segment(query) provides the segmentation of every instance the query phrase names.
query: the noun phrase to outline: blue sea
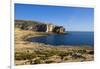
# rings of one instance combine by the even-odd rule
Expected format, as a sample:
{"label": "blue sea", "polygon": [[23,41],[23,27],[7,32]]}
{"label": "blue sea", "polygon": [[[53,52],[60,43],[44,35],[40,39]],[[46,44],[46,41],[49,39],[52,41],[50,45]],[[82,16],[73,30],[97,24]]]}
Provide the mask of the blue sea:
{"label": "blue sea", "polygon": [[94,46],[94,32],[69,32],[65,34],[53,34],[46,36],[39,37],[35,37],[31,38],[32,43],[33,42],[36,42],[48,44],[57,46],[60,45],[76,45],[74,46],[81,45],[79,46],[84,45]]}

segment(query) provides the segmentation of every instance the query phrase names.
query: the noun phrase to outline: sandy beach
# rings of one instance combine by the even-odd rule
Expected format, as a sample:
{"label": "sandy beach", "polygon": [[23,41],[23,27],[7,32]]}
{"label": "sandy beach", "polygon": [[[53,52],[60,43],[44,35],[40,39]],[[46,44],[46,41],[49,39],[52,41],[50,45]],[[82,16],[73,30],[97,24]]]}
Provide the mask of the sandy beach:
{"label": "sandy beach", "polygon": [[73,62],[80,62],[89,61],[93,61],[94,57],[93,54],[94,56],[94,48],[90,46],[87,45],[83,46],[63,46],[65,45],[61,46],[55,46],[42,43],[35,42],[31,42],[27,41],[28,38],[35,37],[44,36],[48,36],[48,33],[41,32],[37,32],[29,30],[22,30],[18,28],[15,28],[15,51],[14,49],[15,53],[15,65],[26,65],[41,64],[54,63],[58,63]]}

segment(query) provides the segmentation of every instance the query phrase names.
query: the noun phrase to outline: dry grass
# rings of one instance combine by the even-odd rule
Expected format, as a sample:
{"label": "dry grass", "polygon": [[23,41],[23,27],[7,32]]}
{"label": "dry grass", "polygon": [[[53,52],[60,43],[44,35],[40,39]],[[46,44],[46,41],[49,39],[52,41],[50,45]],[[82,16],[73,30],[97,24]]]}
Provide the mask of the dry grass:
{"label": "dry grass", "polygon": [[[31,42],[25,41],[27,38],[41,36],[47,35],[47,33],[41,32],[37,32],[26,30],[21,30],[17,28],[15,30],[15,52],[16,54],[17,52],[17,56],[15,53],[15,63],[17,65],[25,65],[34,64],[53,63],[69,62],[79,62],[88,61],[92,61],[94,57],[93,58],[93,54],[89,54],[89,52],[93,51],[93,48],[88,46],[81,46],[83,47],[75,46],[58,46],[60,47],[48,45],[41,43]],[[19,58],[20,56],[21,60],[17,60],[16,57]],[[28,58],[24,59],[26,57],[28,57],[27,56],[32,58]]]}

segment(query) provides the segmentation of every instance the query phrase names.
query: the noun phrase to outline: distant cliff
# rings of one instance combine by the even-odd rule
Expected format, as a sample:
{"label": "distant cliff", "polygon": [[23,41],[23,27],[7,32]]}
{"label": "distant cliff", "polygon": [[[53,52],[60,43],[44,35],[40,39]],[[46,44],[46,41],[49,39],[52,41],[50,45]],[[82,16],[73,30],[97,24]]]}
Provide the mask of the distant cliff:
{"label": "distant cliff", "polygon": [[32,30],[40,32],[46,32],[57,33],[61,34],[59,33],[65,33],[65,28],[62,26],[58,26],[51,24],[40,22],[36,21],[22,20],[15,20],[15,27],[25,30]]}

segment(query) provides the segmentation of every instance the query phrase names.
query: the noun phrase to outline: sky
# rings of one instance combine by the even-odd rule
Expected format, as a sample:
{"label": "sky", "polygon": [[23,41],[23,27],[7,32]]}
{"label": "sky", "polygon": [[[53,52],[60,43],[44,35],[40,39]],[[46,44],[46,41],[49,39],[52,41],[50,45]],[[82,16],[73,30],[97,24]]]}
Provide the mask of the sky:
{"label": "sky", "polygon": [[94,25],[93,27],[94,23],[94,9],[92,8],[74,7],[64,6],[58,6],[42,5],[26,4],[17,4],[16,2],[15,7],[15,20],[34,20],[36,21],[50,23],[56,25],[63,26],[66,30],[67,31],[94,31]]}

